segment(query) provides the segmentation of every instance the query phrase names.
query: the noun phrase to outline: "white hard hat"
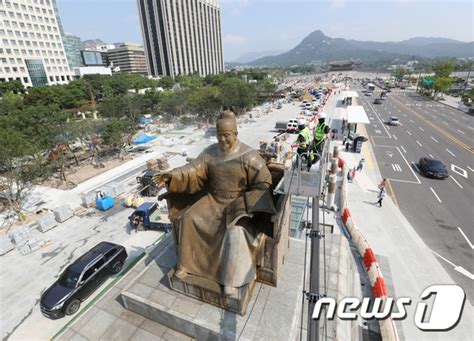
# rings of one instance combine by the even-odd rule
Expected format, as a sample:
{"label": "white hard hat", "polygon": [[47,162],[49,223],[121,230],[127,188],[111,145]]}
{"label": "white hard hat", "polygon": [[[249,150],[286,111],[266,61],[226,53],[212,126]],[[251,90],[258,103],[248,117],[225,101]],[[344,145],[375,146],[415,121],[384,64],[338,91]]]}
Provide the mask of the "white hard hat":
{"label": "white hard hat", "polygon": [[320,114],[319,112],[318,119],[326,119],[326,113],[325,112],[321,112]]}
{"label": "white hard hat", "polygon": [[304,119],[299,119],[297,122],[298,126],[305,125],[306,125],[306,120]]}

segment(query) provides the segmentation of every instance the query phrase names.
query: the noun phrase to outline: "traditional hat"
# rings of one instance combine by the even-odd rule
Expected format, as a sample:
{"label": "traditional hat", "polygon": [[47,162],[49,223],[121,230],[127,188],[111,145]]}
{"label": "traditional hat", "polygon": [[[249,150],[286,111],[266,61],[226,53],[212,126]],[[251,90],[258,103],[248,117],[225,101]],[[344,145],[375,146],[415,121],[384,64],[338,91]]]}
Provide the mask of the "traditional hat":
{"label": "traditional hat", "polygon": [[237,123],[236,118],[233,112],[229,110],[228,110],[221,112],[218,117],[216,123],[216,129],[222,131],[233,131],[237,132]]}

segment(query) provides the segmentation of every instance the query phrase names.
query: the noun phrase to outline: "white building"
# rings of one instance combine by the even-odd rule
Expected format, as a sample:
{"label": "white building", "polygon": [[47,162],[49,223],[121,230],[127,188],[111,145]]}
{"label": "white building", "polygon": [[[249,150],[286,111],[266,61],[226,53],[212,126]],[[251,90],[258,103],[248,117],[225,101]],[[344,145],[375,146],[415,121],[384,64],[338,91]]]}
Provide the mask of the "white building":
{"label": "white building", "polygon": [[0,0],[0,82],[15,80],[21,81],[25,87],[60,84],[65,84],[74,78],[69,67],[63,42],[63,30],[55,2],[55,0]]}
{"label": "white building", "polygon": [[138,7],[141,24],[148,70],[148,74],[152,76],[164,75],[174,77],[180,74],[190,74],[197,72],[201,75],[216,74],[224,71],[220,10],[219,0],[137,0]]}

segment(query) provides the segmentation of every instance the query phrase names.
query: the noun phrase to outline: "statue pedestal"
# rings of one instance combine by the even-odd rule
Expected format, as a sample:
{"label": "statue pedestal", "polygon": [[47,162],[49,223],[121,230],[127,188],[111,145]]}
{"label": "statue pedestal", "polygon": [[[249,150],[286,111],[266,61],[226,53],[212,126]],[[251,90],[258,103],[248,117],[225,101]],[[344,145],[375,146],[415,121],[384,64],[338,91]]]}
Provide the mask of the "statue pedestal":
{"label": "statue pedestal", "polygon": [[[252,286],[240,292],[240,300],[219,302],[220,296],[212,296],[212,290],[205,284],[192,283],[192,278],[186,283],[175,279],[173,269],[176,263],[176,251],[172,238],[168,237],[155,248],[145,260],[146,267],[129,282],[121,293],[125,308],[198,340],[249,340],[256,339],[279,340],[293,340],[298,335],[301,312],[304,251],[304,241],[291,239],[291,248],[282,268],[277,288],[255,281]],[[170,288],[170,277],[172,285],[174,289]]]}
{"label": "statue pedestal", "polygon": [[229,297],[222,294],[221,288],[217,283],[206,280],[200,277],[194,276],[189,274],[182,278],[181,279],[175,276],[175,270],[173,269],[167,274],[171,289],[179,292],[185,295],[230,311],[241,315],[245,315],[252,293],[256,281],[255,280],[248,284],[239,288],[236,296]]}

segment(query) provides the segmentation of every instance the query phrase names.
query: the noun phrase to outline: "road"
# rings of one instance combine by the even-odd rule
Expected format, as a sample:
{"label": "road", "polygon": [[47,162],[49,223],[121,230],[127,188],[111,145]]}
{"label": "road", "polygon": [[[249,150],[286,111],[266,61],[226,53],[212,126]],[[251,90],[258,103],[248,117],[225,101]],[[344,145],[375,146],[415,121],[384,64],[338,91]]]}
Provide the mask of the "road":
{"label": "road", "polygon": [[[463,287],[472,305],[474,301],[473,270],[474,215],[473,211],[474,145],[474,118],[463,112],[424,98],[409,90],[395,90],[388,94],[388,98],[379,105],[373,103],[374,98],[380,93],[377,89],[373,97],[363,95],[361,86],[355,86],[359,94],[358,103],[364,107],[372,124],[366,126],[382,176],[389,179],[389,193],[418,233],[435,254],[455,282]],[[425,156],[441,160],[447,166],[450,176],[445,180],[429,179],[420,174],[417,164],[419,159]],[[401,126],[393,127],[386,124],[390,116],[397,116],[400,120]]]}
{"label": "road", "polygon": [[[124,245],[129,255],[128,262],[130,262],[161,236],[162,232],[150,231],[135,233],[129,227],[127,218],[133,210],[119,204],[105,213],[91,208],[86,214],[74,217],[43,234],[34,231],[35,236],[44,239],[48,239],[52,242],[46,247],[26,255],[21,255],[16,249],[0,257],[0,299],[1,305],[0,322],[0,332],[2,339],[50,339],[71,317],[55,320],[46,319],[41,314],[39,307],[39,299],[43,291],[55,281],[62,270],[75,259],[99,242],[105,240]],[[285,104],[281,110],[274,109],[270,114],[257,113],[255,120],[239,122],[239,139],[256,149],[260,140],[270,140],[276,134],[273,130],[276,121],[285,120],[296,117],[301,109],[291,104]],[[140,166],[120,173],[121,175],[96,186],[100,187],[111,181],[124,183],[127,193],[137,193],[135,177],[144,168]],[[191,145],[175,147],[178,153],[185,147],[191,157],[198,155],[211,141],[204,138]],[[168,159],[172,168],[185,164],[185,157],[178,156]],[[95,292],[98,293],[109,284],[110,279]],[[95,297],[94,293],[81,307],[85,306]],[[289,142],[297,138],[292,136]]]}

